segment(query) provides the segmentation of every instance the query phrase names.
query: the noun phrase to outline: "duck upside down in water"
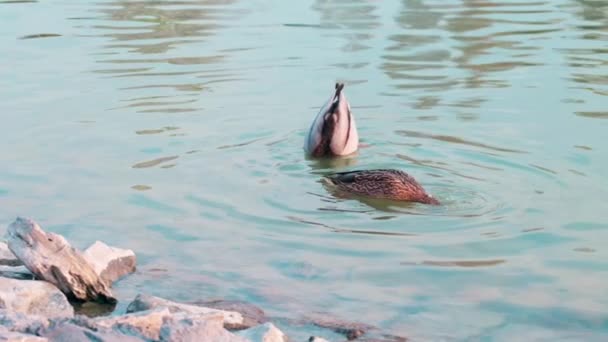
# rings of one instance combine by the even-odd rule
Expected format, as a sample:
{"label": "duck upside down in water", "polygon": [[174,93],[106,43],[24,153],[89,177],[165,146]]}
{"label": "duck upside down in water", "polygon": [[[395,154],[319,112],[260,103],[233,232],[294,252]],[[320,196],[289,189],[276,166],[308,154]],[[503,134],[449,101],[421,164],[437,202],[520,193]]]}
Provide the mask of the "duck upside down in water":
{"label": "duck upside down in water", "polygon": [[391,169],[376,169],[374,170],[362,170],[336,173],[325,176],[325,180],[326,184],[336,188],[337,190],[357,195],[361,195],[375,198],[399,201],[417,202],[426,204],[439,205],[439,201],[427,193],[424,189],[413,177],[402,171]]}
{"label": "duck upside down in water", "polygon": [[354,118],[351,113],[350,106],[343,91],[344,83],[336,83],[334,93],[327,102],[320,110],[312,123],[305,140],[304,149],[307,154],[313,157],[326,157],[343,156],[354,153],[358,148],[359,141],[358,134]]}
{"label": "duck upside down in water", "polygon": [[[318,113],[313,122],[306,137],[304,148],[307,154],[313,157],[334,157],[343,156],[354,153],[358,149],[359,139],[356,124],[344,91],[344,83],[336,83],[334,93]],[[375,198],[439,205],[439,201],[429,195],[415,179],[406,173],[398,170],[381,169],[377,170],[365,170],[336,173],[324,177],[327,183],[340,191]]]}

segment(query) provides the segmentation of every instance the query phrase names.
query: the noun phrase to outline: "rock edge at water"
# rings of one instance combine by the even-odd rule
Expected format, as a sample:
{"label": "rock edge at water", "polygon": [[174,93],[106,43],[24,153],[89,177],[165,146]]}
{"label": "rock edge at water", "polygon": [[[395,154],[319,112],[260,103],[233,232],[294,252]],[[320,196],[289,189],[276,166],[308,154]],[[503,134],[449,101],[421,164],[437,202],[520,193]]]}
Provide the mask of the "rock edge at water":
{"label": "rock edge at water", "polygon": [[[74,316],[74,310],[68,299],[73,300],[75,305],[92,302],[116,304],[116,300],[110,290],[112,283],[136,269],[136,257],[133,251],[109,246],[98,240],[83,252],[73,247],[60,235],[45,232],[33,219],[18,218],[8,227],[8,244],[0,243],[0,341],[101,341],[159,341],[286,342],[291,340],[267,318],[263,310],[249,303],[229,300],[198,301],[194,303],[179,303],[140,293],[129,305],[125,314],[92,318],[80,315]],[[298,320],[299,323],[325,328],[341,334],[348,340],[356,339],[375,328],[368,325],[343,321],[322,317]],[[392,338],[368,339],[372,341],[404,341],[404,338]],[[320,338],[311,337],[309,341],[327,341]]]}

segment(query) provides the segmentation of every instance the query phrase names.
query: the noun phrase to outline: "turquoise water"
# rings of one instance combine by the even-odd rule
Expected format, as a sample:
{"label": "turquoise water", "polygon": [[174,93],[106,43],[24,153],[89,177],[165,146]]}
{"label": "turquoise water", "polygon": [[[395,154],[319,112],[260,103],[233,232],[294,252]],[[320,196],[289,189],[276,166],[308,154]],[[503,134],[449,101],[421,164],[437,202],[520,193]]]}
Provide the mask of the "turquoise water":
{"label": "turquoise water", "polygon": [[[177,300],[220,298],[244,299],[262,306],[272,315],[293,317],[318,312],[377,325],[389,332],[419,340],[604,340],[608,339],[608,200],[606,132],[608,128],[608,1],[405,1],[0,1],[0,90],[2,128],[0,162],[0,222],[7,225],[18,215],[29,216],[83,248],[97,239],[137,251],[140,270],[113,286],[122,307],[140,291]],[[317,180],[325,171],[390,166],[408,171],[445,204],[440,207],[390,205],[332,198]],[[334,81],[344,81],[364,146],[355,157],[328,164],[305,159],[302,149],[305,132],[319,107],[330,96]]]}

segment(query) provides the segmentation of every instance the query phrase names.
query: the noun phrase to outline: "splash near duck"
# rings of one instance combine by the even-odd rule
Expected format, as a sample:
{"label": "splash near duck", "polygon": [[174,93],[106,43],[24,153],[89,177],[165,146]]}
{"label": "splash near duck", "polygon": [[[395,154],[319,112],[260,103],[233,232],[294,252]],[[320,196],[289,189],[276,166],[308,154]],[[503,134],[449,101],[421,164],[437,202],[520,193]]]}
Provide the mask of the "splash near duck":
{"label": "splash near duck", "polygon": [[328,175],[324,178],[326,185],[330,186],[341,192],[381,199],[400,201],[417,202],[425,204],[440,205],[439,201],[427,193],[424,189],[413,177],[402,171],[391,169],[377,169],[375,170],[363,170],[335,173]]}
{"label": "splash near duck", "polygon": [[305,152],[310,156],[315,157],[326,157],[345,156],[353,153],[358,150],[359,140],[356,124],[344,91],[344,83],[336,83],[334,93],[326,103],[320,110],[311,125],[305,141],[304,148]]}

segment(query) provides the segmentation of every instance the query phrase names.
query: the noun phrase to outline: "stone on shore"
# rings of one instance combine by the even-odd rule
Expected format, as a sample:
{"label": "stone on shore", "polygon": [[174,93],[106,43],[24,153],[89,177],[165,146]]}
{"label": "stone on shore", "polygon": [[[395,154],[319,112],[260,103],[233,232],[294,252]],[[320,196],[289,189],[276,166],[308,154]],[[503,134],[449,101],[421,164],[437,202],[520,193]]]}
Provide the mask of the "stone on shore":
{"label": "stone on shore", "polygon": [[353,340],[358,338],[372,330],[378,329],[376,327],[367,324],[356,322],[344,321],[336,318],[325,316],[316,316],[304,319],[319,327],[329,329],[337,333],[345,336],[349,340]]}
{"label": "stone on shore", "polygon": [[37,223],[27,218],[17,218],[8,228],[8,245],[10,249],[36,277],[47,281],[55,285],[69,297],[81,301],[95,301],[105,303],[117,303],[107,284],[101,279],[79,251],[74,248],[61,236],[43,231]]}
{"label": "stone on shore", "polygon": [[65,295],[53,285],[45,281],[23,280],[19,280],[1,277],[0,280],[0,308],[20,313],[38,315],[49,318],[64,318],[73,316],[73,308],[69,303]]}
{"label": "stone on shore", "polygon": [[308,339],[308,342],[330,342],[325,339],[320,337],[312,336]]}
{"label": "stone on shore", "polygon": [[10,278],[15,279],[22,279],[33,280],[34,276],[29,269],[24,266],[12,266],[0,265],[0,277]]}
{"label": "stone on shore", "polygon": [[287,342],[288,340],[287,336],[272,323],[269,322],[264,324],[260,325],[244,330],[239,331],[237,334],[242,337],[248,340],[256,342]]}
{"label": "stone on shore", "polygon": [[236,335],[230,332],[224,328],[224,319],[223,315],[218,313],[193,315],[185,312],[179,312],[165,319],[161,328],[160,337],[160,341],[172,342],[181,341],[203,341],[226,342],[251,342],[244,338]]}
{"label": "stone on shore", "polygon": [[108,286],[111,286],[113,282],[126,275],[134,272],[136,267],[136,258],[135,253],[131,250],[118,248],[109,246],[100,241],[97,241],[86,249],[83,253],[84,258],[87,260],[97,274],[105,281]]}
{"label": "stone on shore", "polygon": [[36,334],[40,330],[45,328],[49,326],[49,319],[44,317],[31,314],[27,315],[19,312],[11,311],[4,309],[0,309],[0,326],[4,327],[11,331],[15,332]]}
{"label": "stone on shore", "polygon": [[166,308],[173,312],[182,312],[194,314],[211,314],[220,313],[224,319],[224,327],[227,329],[236,330],[249,328],[250,326],[245,324],[245,321],[243,317],[240,313],[232,311],[228,311],[193,305],[179,303],[156,297],[143,294],[139,294],[127,307],[127,313],[133,313],[158,308]]}
{"label": "stone on shore", "polygon": [[40,335],[45,338],[44,341],[68,342],[89,342],[93,341],[98,342],[112,342],[116,341],[125,342],[142,342],[146,341],[145,339],[137,336],[133,336],[114,331],[110,329],[98,328],[89,328],[78,325],[71,322],[67,321],[52,326],[40,332]]}
{"label": "stone on shore", "polygon": [[160,331],[165,319],[171,316],[173,314],[166,308],[159,308],[156,309],[127,314],[119,316],[115,316],[99,317],[92,320],[93,326],[99,328],[113,329],[125,333],[135,333],[147,339],[157,341],[159,340]]}
{"label": "stone on shore", "polygon": [[19,266],[24,264],[13,254],[13,253],[8,247],[8,245],[4,242],[0,242],[0,265],[13,266]]}
{"label": "stone on shore", "polygon": [[11,331],[5,327],[0,325],[0,341],[15,342],[48,342],[49,340],[45,338],[23,333]]}
{"label": "stone on shore", "polygon": [[243,317],[244,322],[243,323],[244,326],[251,327],[263,324],[269,321],[264,311],[260,308],[250,303],[234,300],[214,300],[210,301],[197,301],[189,303],[198,306],[227,311],[232,311],[240,313]]}

